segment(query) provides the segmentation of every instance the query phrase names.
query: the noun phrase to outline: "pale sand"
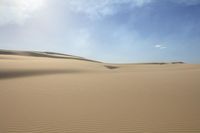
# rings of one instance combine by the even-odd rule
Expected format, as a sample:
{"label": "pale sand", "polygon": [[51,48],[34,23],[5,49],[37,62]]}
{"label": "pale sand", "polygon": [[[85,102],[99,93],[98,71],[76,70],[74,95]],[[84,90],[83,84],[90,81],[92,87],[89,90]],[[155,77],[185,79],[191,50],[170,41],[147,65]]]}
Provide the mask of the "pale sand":
{"label": "pale sand", "polygon": [[57,58],[37,57],[7,54],[0,54],[0,133],[177,133],[187,133],[200,132],[200,65],[182,64],[166,64],[162,65],[156,64],[138,64],[116,65],[107,64],[70,58]]}

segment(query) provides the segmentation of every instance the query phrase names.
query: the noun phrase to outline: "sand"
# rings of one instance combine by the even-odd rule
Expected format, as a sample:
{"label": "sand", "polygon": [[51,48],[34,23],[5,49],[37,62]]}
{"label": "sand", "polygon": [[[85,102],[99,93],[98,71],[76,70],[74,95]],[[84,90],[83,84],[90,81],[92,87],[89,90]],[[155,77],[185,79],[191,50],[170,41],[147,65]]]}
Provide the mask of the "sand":
{"label": "sand", "polygon": [[51,53],[36,53],[35,56],[31,53],[1,51],[0,54],[0,133],[177,133],[195,133],[200,132],[200,65],[175,63],[129,64],[107,64],[69,55],[62,55]]}

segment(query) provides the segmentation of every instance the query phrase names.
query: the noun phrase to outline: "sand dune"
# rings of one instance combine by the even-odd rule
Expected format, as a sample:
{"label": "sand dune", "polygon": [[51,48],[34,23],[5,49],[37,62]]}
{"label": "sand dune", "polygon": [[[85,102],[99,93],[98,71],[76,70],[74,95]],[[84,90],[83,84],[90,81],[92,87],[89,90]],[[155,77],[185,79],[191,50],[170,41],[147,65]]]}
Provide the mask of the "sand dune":
{"label": "sand dune", "polygon": [[49,52],[31,52],[0,50],[0,133],[93,133],[184,133],[195,133],[200,132],[200,65],[186,64],[182,62],[160,63],[128,64],[108,64],[86,59],[81,57]]}
{"label": "sand dune", "polygon": [[30,51],[22,51],[6,50],[0,50],[0,55],[13,55],[24,56],[39,57],[53,58],[64,59],[69,59],[82,60],[94,62],[99,62],[97,61],[91,60],[83,58],[78,56],[74,56],[65,54],[50,52],[46,52]]}

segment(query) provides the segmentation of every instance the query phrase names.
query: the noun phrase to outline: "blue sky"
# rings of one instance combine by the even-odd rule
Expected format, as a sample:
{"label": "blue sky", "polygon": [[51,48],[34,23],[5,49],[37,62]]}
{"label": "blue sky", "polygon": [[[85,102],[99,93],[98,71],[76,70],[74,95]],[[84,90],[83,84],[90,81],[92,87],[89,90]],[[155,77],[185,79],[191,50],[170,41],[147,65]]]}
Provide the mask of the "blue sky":
{"label": "blue sky", "polygon": [[30,50],[51,51],[81,56],[106,62],[122,63],[139,62],[179,61],[184,61],[190,63],[200,63],[200,0],[0,0],[0,49]]}

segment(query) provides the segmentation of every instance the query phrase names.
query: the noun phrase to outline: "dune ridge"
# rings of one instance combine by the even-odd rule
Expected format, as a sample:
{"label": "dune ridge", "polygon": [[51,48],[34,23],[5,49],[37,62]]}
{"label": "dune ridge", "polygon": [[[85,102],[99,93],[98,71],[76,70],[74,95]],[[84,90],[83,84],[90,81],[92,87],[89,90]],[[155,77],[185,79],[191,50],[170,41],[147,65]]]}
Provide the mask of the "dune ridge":
{"label": "dune ridge", "polygon": [[65,59],[69,59],[82,60],[94,62],[98,62],[100,61],[96,61],[92,60],[77,56],[75,56],[64,54],[53,52],[46,52],[30,51],[23,51],[7,50],[0,50],[0,55],[14,55],[25,56],[40,57],[52,58]]}

